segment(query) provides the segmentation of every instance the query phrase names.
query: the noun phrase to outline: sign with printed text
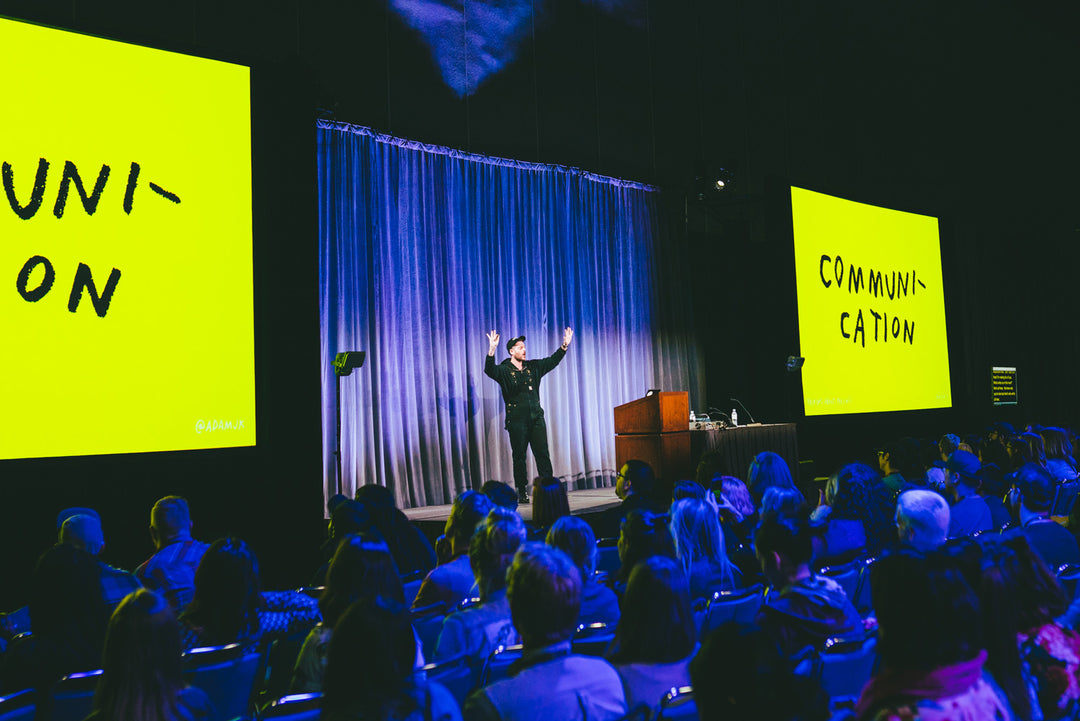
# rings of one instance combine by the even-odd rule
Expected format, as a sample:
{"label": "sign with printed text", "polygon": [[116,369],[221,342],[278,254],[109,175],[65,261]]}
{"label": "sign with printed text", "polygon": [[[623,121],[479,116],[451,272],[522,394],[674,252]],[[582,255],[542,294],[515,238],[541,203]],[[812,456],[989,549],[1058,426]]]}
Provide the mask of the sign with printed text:
{"label": "sign with printed text", "polygon": [[0,19],[0,56],[11,71],[5,75],[4,113],[0,114],[0,316],[0,459],[230,447],[255,444],[255,414],[250,101],[249,68]]}

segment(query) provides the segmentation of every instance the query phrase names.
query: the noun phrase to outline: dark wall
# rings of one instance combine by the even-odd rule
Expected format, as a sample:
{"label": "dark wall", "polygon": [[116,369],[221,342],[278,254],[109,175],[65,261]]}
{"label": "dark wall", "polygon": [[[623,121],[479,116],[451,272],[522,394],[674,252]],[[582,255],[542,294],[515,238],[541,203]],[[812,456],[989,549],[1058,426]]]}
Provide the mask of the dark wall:
{"label": "dark wall", "polygon": [[[444,85],[429,48],[383,0],[245,2],[113,0],[0,0],[0,13],[130,41],[253,64],[256,80],[258,214],[260,428],[270,428],[257,451],[125,459],[82,459],[54,464],[0,464],[23,528],[45,526],[62,500],[84,498],[115,506],[124,519],[106,519],[112,537],[139,539],[146,521],[128,522],[132,507],[144,514],[161,490],[186,489],[215,533],[235,522],[241,531],[299,523],[303,513],[318,514],[318,367],[312,128],[317,114],[372,127],[378,131],[487,154],[575,166],[664,186],[673,225],[687,234],[691,256],[686,285],[666,292],[692,293],[697,310],[692,324],[702,348],[708,395],[693,405],[728,407],[736,395],[762,420],[799,418],[798,383],[780,365],[795,346],[789,253],[766,192],[768,178],[781,178],[818,191],[941,217],[956,411],[806,422],[801,427],[803,455],[827,457],[831,448],[874,442],[871,437],[977,425],[994,413],[987,403],[989,365],[1013,362],[1021,368],[1021,406],[1011,420],[1071,421],[1078,401],[1071,365],[1079,346],[1072,325],[1080,224],[1075,70],[1080,59],[1065,12],[1048,3],[919,1],[889,6],[845,0],[834,2],[532,0],[535,13],[515,60],[463,98]],[[728,198],[699,197],[695,176],[708,181],[720,166],[734,171],[738,185]],[[268,548],[293,544],[276,529],[262,532]]]}

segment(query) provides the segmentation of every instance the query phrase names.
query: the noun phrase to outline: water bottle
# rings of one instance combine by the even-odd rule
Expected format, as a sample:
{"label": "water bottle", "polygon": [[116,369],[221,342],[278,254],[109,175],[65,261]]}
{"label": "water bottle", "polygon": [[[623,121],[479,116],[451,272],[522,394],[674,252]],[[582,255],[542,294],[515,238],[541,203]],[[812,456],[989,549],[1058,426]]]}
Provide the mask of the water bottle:
{"label": "water bottle", "polygon": [[733,408],[730,415],[733,427],[738,427],[738,419],[737,410]]}
{"label": "water bottle", "polygon": [[696,416],[695,411],[691,409],[689,415],[689,424],[691,429],[696,421]]}

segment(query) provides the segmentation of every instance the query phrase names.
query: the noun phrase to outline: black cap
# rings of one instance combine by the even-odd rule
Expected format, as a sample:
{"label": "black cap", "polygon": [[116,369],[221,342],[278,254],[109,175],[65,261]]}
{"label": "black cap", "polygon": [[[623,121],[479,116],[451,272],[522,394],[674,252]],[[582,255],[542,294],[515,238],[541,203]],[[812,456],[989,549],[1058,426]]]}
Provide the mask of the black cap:
{"label": "black cap", "polygon": [[525,340],[525,336],[523,335],[511,339],[506,342],[506,347],[508,354],[516,344]]}

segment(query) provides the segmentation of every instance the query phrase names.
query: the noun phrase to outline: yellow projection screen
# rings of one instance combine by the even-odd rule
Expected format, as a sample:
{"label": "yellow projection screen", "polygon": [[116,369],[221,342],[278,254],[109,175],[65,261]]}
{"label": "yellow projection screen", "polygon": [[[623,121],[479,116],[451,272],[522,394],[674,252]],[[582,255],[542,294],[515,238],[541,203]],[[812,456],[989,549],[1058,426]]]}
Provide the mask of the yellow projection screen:
{"label": "yellow projection screen", "polygon": [[872,206],[792,187],[791,196],[798,306],[800,353],[806,359],[801,373],[806,416],[952,407],[938,224],[937,218]]}
{"label": "yellow projection screen", "polygon": [[255,411],[250,100],[250,68],[71,33],[0,18],[0,59],[12,72],[6,74],[0,128],[3,195],[0,209],[0,459],[102,454],[250,446],[256,442]]}

